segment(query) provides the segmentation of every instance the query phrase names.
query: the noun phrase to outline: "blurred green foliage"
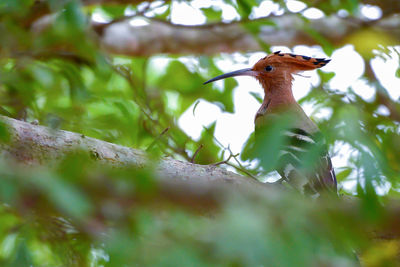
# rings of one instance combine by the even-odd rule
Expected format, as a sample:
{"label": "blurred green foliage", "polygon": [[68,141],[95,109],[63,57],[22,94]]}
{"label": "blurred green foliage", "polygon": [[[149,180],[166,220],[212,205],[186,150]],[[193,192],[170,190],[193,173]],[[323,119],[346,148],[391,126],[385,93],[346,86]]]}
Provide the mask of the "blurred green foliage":
{"label": "blurred green foliage", "polygon": [[[364,266],[399,266],[399,240],[373,239],[368,235],[373,227],[391,226],[386,220],[391,218],[382,205],[400,197],[400,137],[399,132],[400,106],[397,100],[393,100],[375,77],[368,61],[375,55],[387,59],[394,50],[390,47],[398,38],[366,27],[351,34],[344,43],[351,43],[365,60],[366,70],[362,77],[375,91],[373,100],[365,100],[350,88],[345,95],[327,86],[335,74],[318,71],[321,83],[300,100],[301,104],[312,103],[316,112],[328,108],[331,115],[317,121],[333,156],[346,144],[352,156],[346,167],[336,169],[340,184],[355,182],[355,189],[341,189],[340,194],[359,196],[361,205],[348,208],[347,202],[315,201],[284,191],[254,197],[228,191],[214,198],[221,205],[198,211],[188,203],[177,202],[164,195],[151,169],[119,169],[100,166],[84,153],[78,152],[66,155],[62,163],[24,169],[2,158],[0,168],[0,266],[357,266],[360,258]],[[136,1],[112,5],[96,4],[85,6],[85,1],[70,0],[62,1],[6,0],[0,2],[0,114],[30,122],[36,121],[51,128],[72,131],[114,143],[147,151],[156,157],[168,156],[201,164],[212,164],[226,159],[227,150],[214,137],[216,122],[204,128],[199,139],[194,140],[180,128],[177,122],[180,116],[191,107],[194,114],[199,98],[215,104],[224,112],[234,113],[233,92],[238,83],[232,79],[225,80],[219,85],[201,85],[205,80],[222,73],[216,63],[220,57],[172,55],[158,55],[137,58],[105,54],[98,43],[98,37],[90,28],[90,14],[101,11],[111,20],[122,18],[129,11],[143,15],[155,8],[147,2]],[[241,168],[252,160],[246,172],[261,177],[276,167],[276,154],[282,144],[280,133],[287,125],[283,119],[264,133],[269,137],[256,147],[251,135],[241,155],[242,163],[232,160],[231,164]],[[226,1],[246,23],[242,26],[268,51],[271,47],[256,37],[263,26],[279,27],[267,19],[251,22],[253,7],[262,4],[260,0]],[[302,2],[332,16],[345,9],[351,18],[357,18],[363,1],[352,0],[307,1]],[[329,55],[337,48],[315,29],[305,27],[304,32],[318,42]],[[53,23],[40,32],[31,31],[31,25],[41,14],[58,13]],[[209,24],[221,22],[222,10],[217,5],[200,9]],[[166,7],[161,13],[150,13],[153,18],[169,20],[174,1],[157,1],[153,6]],[[4,124],[0,122],[0,145],[10,142],[10,134]],[[286,1],[274,1],[287,13]],[[384,106],[389,112],[379,112]]]}

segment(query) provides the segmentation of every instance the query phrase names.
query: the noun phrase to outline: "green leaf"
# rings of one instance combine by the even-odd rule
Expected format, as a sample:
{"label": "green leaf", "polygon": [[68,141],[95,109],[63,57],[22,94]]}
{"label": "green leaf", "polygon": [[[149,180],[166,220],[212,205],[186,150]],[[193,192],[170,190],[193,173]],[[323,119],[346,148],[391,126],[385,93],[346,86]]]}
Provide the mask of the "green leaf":
{"label": "green leaf", "polygon": [[203,13],[206,17],[207,18],[207,22],[213,22],[221,20],[222,14],[222,10],[212,6],[213,7],[205,8],[201,8],[201,9]]}
{"label": "green leaf", "polygon": [[72,184],[66,182],[62,180],[58,177],[51,174],[42,173],[44,174],[31,178],[33,184],[42,190],[42,192],[47,196],[49,201],[67,215],[77,219],[82,219],[90,214],[92,208],[91,204],[86,196],[83,191]]}
{"label": "green leaf", "polygon": [[400,78],[400,68],[398,68],[395,73],[395,77]]}
{"label": "green leaf", "polygon": [[357,0],[347,0],[345,1],[344,2],[343,6],[348,12],[349,10],[350,14],[354,14],[358,9],[359,5],[359,1]]}
{"label": "green leaf", "polygon": [[250,92],[250,96],[251,95],[261,104],[263,101],[263,97],[258,93],[254,92]]}
{"label": "green leaf", "polygon": [[5,142],[5,143],[9,142],[10,138],[10,136],[8,128],[6,124],[2,121],[0,121],[0,143]]}
{"label": "green leaf", "polygon": [[327,38],[324,37],[321,33],[314,29],[310,27],[305,27],[304,30],[308,35],[320,44],[323,50],[327,55],[331,55],[333,53],[334,47]]}
{"label": "green leaf", "polygon": [[102,12],[103,11],[109,16],[113,19],[120,18],[124,16],[124,13],[126,9],[126,6],[124,5],[105,5],[101,6],[101,8]]}
{"label": "green leaf", "polygon": [[240,16],[244,18],[247,18],[250,14],[252,10],[252,8],[253,4],[249,2],[253,2],[255,1],[244,0],[240,0],[242,1],[237,1],[237,10]]}
{"label": "green leaf", "polygon": [[328,82],[334,77],[335,77],[336,74],[333,72],[327,72],[321,71],[319,68],[317,71],[320,76],[322,81],[320,82],[323,83],[323,84]]}
{"label": "green leaf", "polygon": [[167,4],[167,8],[163,13],[159,14],[158,13],[155,17],[159,19],[166,20],[167,20],[170,15],[171,11],[171,4]]}
{"label": "green leaf", "polygon": [[198,143],[203,145],[203,147],[199,152],[195,160],[196,163],[205,165],[215,163],[221,160],[218,157],[218,152],[220,151],[220,147],[215,144],[214,135],[215,130],[216,126],[216,121],[209,126],[210,127],[205,127],[203,131],[202,132],[201,137]]}
{"label": "green leaf", "polygon": [[203,80],[197,73],[190,72],[184,64],[177,60],[174,60],[169,63],[167,67],[165,75],[164,75],[158,80],[157,85],[161,88],[168,90],[176,91],[183,95],[197,95],[200,88],[202,86]]}
{"label": "green leaf", "polygon": [[345,168],[336,169],[336,177],[338,182],[341,182],[345,180],[353,171],[353,169],[349,167],[343,167]]}

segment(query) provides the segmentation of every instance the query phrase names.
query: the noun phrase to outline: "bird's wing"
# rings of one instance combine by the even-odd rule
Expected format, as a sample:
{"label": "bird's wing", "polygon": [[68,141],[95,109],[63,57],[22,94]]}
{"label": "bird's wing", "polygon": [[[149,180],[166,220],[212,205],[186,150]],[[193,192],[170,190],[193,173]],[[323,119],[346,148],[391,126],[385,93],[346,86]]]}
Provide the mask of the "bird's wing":
{"label": "bird's wing", "polygon": [[[313,193],[318,193],[322,191],[337,191],[337,183],[335,173],[323,138],[316,124],[306,115],[301,106],[297,104],[292,106],[289,114],[293,120],[290,129],[284,132],[287,139],[283,148],[280,153],[277,170],[279,174],[295,187],[302,191],[306,187],[310,189]],[[279,122],[282,115],[274,112],[270,112],[262,106],[257,114],[255,119],[256,127],[256,138],[258,132],[263,133],[262,127],[271,127],[271,124]],[[257,138],[263,138],[261,135]]]}
{"label": "bird's wing", "polygon": [[284,135],[288,138],[286,144],[281,152],[279,160],[278,171],[282,177],[286,179],[297,187],[309,187],[314,193],[318,193],[322,191],[332,191],[336,192],[337,188],[337,183],[335,173],[329,156],[322,138],[318,133],[312,135],[299,128],[296,128],[285,131]]}

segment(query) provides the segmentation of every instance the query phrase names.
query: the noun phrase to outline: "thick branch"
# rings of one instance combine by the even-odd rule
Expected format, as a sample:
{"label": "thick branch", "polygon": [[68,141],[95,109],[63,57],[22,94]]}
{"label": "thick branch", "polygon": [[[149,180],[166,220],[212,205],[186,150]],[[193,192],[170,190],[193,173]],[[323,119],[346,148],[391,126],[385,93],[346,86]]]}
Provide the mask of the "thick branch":
{"label": "thick branch", "polygon": [[[137,27],[130,25],[128,21],[102,26],[101,37],[102,45],[111,53],[135,56],[145,56],[161,53],[168,53],[213,54],[223,52],[252,51],[263,50],[257,38],[269,45],[274,46],[282,45],[291,47],[299,44],[310,45],[320,44],[321,38],[335,45],[339,45],[356,30],[363,26],[363,22],[351,21],[337,17],[326,17],[308,22],[296,15],[288,14],[277,17],[261,19],[256,22],[266,25],[261,26],[256,38],[245,29],[246,24],[237,23],[227,24],[220,23],[213,25],[189,26],[175,25],[160,21],[150,20],[149,25]],[[372,27],[388,31],[388,35],[399,38],[400,34],[400,18],[388,18],[375,23]],[[315,37],[316,32],[320,36],[318,41]],[[391,25],[389,30],[387,24]]]}
{"label": "thick branch", "polygon": [[[114,21],[104,24],[93,22],[92,27],[100,36],[100,44],[110,53],[133,56],[149,56],[162,53],[183,54],[214,54],[223,52],[254,51],[264,50],[260,42],[273,46],[277,46],[314,45],[329,43],[333,45],[342,45],[344,40],[348,40],[358,30],[369,27],[382,33],[389,37],[394,44],[400,40],[400,16],[389,16],[377,21],[372,21],[332,16],[309,21],[296,14],[286,14],[281,16],[269,17],[252,20],[246,19],[240,22],[220,23],[190,26],[173,24],[168,22],[151,18],[145,18],[149,24],[142,26],[132,26],[128,18]],[[58,17],[54,15],[42,17],[31,26],[33,31],[39,33],[48,27]],[[250,33],[246,28],[255,26],[260,28],[258,33]]]}
{"label": "thick branch", "polygon": [[[68,153],[75,150],[80,150],[89,153],[94,159],[107,164],[123,166],[132,166],[143,167],[149,164],[148,158],[144,152],[136,149],[121,146],[85,136],[80,134],[61,130],[56,130],[1,116],[1,120],[8,126],[11,138],[11,142],[0,144],[0,155],[6,158],[11,157],[22,163],[30,165],[44,164],[50,160],[60,160]],[[207,166],[189,163],[169,158],[161,158],[156,168],[157,174],[162,179],[176,181],[186,181],[206,184],[210,182],[224,182],[236,185],[265,185],[250,178],[247,178],[214,166]]]}

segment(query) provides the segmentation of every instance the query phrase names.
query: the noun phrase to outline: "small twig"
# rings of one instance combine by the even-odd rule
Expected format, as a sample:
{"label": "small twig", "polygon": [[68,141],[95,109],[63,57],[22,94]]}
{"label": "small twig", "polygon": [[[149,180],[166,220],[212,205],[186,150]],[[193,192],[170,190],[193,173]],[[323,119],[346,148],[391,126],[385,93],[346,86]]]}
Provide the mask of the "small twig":
{"label": "small twig", "polygon": [[[227,149],[214,135],[215,134],[212,134],[213,138],[218,145],[224,150],[228,150]],[[203,129],[206,129],[204,130],[209,131],[209,129],[203,125]]]}
{"label": "small twig", "polygon": [[[140,109],[144,115],[148,118],[151,123],[155,125],[159,128],[163,127],[159,121],[153,118],[151,114],[151,110],[147,103],[142,103],[141,99],[142,99],[138,94],[137,90],[132,90],[132,91],[134,95],[133,99]],[[122,66],[115,66],[111,64],[110,65],[114,70],[118,74],[126,80],[133,89],[138,87],[139,86],[134,80],[132,77],[132,74],[128,67]],[[183,156],[185,159],[189,161],[190,159],[189,155],[185,152],[185,149],[181,149],[168,145],[170,149]],[[173,135],[169,135],[170,140],[174,141],[175,143],[179,143],[174,140]],[[153,132],[152,130],[148,130],[149,133],[154,136]],[[143,102],[147,102],[146,100]]]}
{"label": "small twig", "polygon": [[251,178],[255,179],[255,180],[259,181],[258,179],[244,168],[239,167],[229,162],[225,163],[230,166],[243,173]]}
{"label": "small twig", "polygon": [[231,154],[229,156],[226,160],[211,164],[209,165],[213,166],[217,166],[223,164],[228,164],[229,160],[233,157],[235,157],[239,155],[239,153],[235,155]]}
{"label": "small twig", "polygon": [[200,144],[200,145],[195,152],[192,157],[190,162],[193,163],[194,163],[196,157],[200,150],[204,147],[203,144]]}
{"label": "small twig", "polygon": [[[238,154],[235,156],[233,156],[234,159],[239,166],[239,167],[235,165],[229,163],[228,165],[233,167],[238,170],[252,178],[258,181],[258,179],[256,177],[246,170],[246,169],[237,158],[237,155],[240,155]],[[228,150],[231,155],[233,154],[232,149],[231,151],[230,146],[228,146]]]}
{"label": "small twig", "polygon": [[[234,154],[230,148],[229,144],[228,147],[224,147],[220,141],[213,135],[213,138],[218,145],[225,151],[228,151],[230,154],[227,160],[226,160],[212,164],[211,165],[211,166],[215,166],[223,164],[226,164],[230,166],[235,168],[236,170],[240,171],[250,177],[258,181],[259,181],[256,177],[246,170],[245,168],[240,162],[237,158],[237,156],[241,153]],[[231,158],[235,158],[234,159],[239,166],[237,166],[233,164],[228,162]],[[208,131],[208,127],[207,129],[204,125],[203,127],[204,129]]]}
{"label": "small twig", "polygon": [[154,140],[146,149],[146,151],[149,151],[159,140],[170,128],[169,126],[161,132]]}

